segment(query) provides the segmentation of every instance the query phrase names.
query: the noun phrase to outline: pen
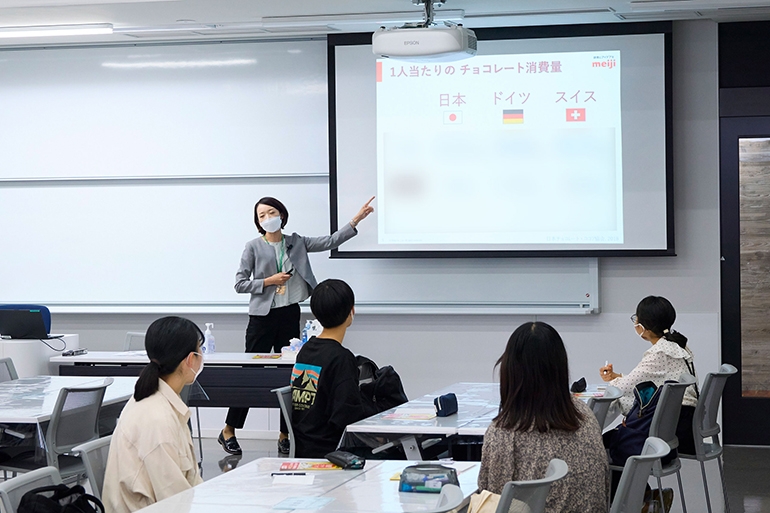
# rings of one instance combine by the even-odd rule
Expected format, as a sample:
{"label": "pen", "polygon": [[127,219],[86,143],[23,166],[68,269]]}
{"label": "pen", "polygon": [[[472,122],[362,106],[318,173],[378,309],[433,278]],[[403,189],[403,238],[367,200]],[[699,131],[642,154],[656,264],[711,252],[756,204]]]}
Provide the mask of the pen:
{"label": "pen", "polygon": [[[607,361],[605,361],[605,367],[608,366],[609,362]],[[604,370],[603,373],[606,374],[609,372],[606,370]]]}
{"label": "pen", "polygon": [[300,476],[304,476],[307,474],[303,472],[273,472],[275,473],[271,473],[271,476],[281,475]]}

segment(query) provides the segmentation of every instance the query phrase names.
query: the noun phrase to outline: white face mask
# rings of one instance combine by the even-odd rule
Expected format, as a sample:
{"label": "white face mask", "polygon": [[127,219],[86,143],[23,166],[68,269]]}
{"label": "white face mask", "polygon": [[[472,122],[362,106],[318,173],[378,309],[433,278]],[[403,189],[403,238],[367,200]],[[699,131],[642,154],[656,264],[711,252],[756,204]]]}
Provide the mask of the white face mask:
{"label": "white face mask", "polygon": [[274,216],[276,217],[271,217],[259,222],[264,230],[268,233],[273,233],[279,231],[281,228],[282,221],[280,216]]}
{"label": "white face mask", "polygon": [[[644,339],[643,335],[646,330],[641,324],[638,323],[634,325],[635,331],[637,331],[638,336],[640,336],[640,338]],[[642,331],[640,332],[639,333],[636,329],[637,326],[641,327]]]}
{"label": "white face mask", "polygon": [[195,376],[194,377],[193,382],[197,380],[198,377],[204,368],[204,364],[203,355],[200,353],[195,352],[197,353],[192,353],[198,355],[200,358],[200,366],[198,370],[193,372],[195,372]]}

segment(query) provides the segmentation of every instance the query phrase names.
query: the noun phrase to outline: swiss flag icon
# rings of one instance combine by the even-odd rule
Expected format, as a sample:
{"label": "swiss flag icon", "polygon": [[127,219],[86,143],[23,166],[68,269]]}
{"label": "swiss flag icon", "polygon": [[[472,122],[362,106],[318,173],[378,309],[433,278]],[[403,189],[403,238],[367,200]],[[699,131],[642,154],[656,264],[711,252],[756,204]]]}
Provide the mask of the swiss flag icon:
{"label": "swiss flag icon", "polygon": [[570,108],[566,110],[566,122],[582,122],[586,121],[586,108]]}

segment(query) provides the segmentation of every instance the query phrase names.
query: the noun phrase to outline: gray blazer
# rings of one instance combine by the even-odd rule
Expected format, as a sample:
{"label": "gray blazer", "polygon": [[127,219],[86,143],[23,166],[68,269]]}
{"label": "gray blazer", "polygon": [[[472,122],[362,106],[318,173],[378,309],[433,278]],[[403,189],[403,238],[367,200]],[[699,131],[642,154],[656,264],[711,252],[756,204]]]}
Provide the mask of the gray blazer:
{"label": "gray blazer", "polygon": [[[236,274],[235,290],[239,293],[247,293],[251,294],[249,305],[249,315],[265,316],[269,313],[276,290],[275,286],[264,286],[264,279],[278,273],[274,249],[260,237],[247,242],[240,261],[240,266]],[[308,252],[321,252],[336,248],[359,233],[347,222],[341,229],[329,236],[315,237],[304,237],[294,233],[285,236],[287,254],[297,276],[301,277],[307,284],[309,293],[318,285],[308,258]]]}

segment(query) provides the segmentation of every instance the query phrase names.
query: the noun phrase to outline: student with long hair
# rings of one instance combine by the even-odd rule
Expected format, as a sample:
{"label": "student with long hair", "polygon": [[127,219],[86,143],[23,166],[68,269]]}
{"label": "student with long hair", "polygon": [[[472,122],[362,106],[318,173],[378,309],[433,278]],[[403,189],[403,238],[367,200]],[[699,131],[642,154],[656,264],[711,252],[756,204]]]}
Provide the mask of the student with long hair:
{"label": "student with long hair", "polygon": [[203,368],[203,357],[200,350],[203,335],[198,327],[189,320],[178,317],[164,317],[153,322],[146,332],[145,345],[150,362],[143,370],[136,383],[134,394],[122,411],[111,442],[104,481],[102,497],[107,513],[126,513],[135,511],[197,485],[202,482],[195,455],[188,423],[190,412],[180,396],[183,387],[194,382]]}
{"label": "student with long hair", "polygon": [[485,434],[478,488],[500,494],[506,481],[542,479],[550,459],[557,458],[564,460],[570,468],[567,476],[553,485],[546,501],[546,512],[601,512],[607,510],[608,463],[597,420],[589,408],[570,394],[568,359],[562,339],[554,328],[543,322],[527,322],[517,328],[511,336],[503,354],[497,362],[500,368],[500,393],[501,399],[499,412]]}

